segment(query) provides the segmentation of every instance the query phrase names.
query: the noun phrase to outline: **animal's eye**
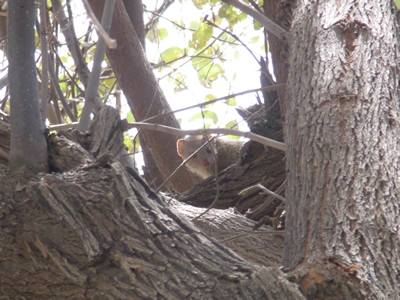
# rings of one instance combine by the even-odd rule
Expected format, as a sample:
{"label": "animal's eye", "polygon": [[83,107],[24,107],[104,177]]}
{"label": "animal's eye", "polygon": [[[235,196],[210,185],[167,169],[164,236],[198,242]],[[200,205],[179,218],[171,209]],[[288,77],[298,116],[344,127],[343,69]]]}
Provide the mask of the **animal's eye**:
{"label": "animal's eye", "polygon": [[206,152],[210,154],[212,151],[208,148],[207,147]]}

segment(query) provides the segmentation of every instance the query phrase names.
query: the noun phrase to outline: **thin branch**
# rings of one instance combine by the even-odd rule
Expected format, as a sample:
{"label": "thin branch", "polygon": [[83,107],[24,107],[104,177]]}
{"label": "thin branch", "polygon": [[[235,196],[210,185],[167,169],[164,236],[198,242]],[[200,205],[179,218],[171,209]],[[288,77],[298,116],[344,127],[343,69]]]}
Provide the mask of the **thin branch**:
{"label": "thin branch", "polygon": [[[52,0],[53,10],[55,14],[57,20],[61,27],[61,31],[63,34],[68,48],[70,52],[77,70],[80,80],[86,88],[88,84],[89,73],[90,73],[81,52],[79,48],[78,41],[75,34],[73,27],[73,23],[69,22],[65,14],[62,6],[60,0]],[[53,52],[57,54],[57,50]],[[58,60],[61,61],[61,59]]]}
{"label": "thin branch", "polygon": [[240,195],[244,195],[250,191],[254,190],[255,189],[260,189],[265,193],[270,195],[282,201],[283,202],[287,201],[286,200],[285,198],[264,187],[264,186],[260,184],[256,184],[243,190],[238,193]]}
{"label": "thin branch", "polygon": [[210,139],[202,145],[194,152],[188,157],[176,168],[174,172],[169,175],[164,181],[156,190],[156,192],[160,191],[175,173],[181,168],[194,156],[211,142],[214,138],[212,138]]}
{"label": "thin branch", "polygon": [[151,12],[154,16],[150,18],[149,22],[145,25],[145,36],[147,33],[150,29],[157,21],[159,17],[163,14],[174,1],[175,0],[164,0],[163,4],[160,6],[156,13]]}
{"label": "thin branch", "polygon": [[285,231],[251,231],[253,232],[248,232],[243,234],[237,235],[234,236],[223,240],[219,241],[219,243],[223,243],[236,239],[252,235],[268,234],[277,235],[284,235],[285,233]]}
{"label": "thin branch", "polygon": [[224,100],[251,93],[259,91],[271,91],[278,90],[286,88],[286,84],[282,84],[280,85],[276,85],[249,90],[229,95],[222,97],[209,101],[194,105],[184,108],[169,112],[157,115],[147,119],[143,120],[143,122],[148,122],[156,120],[162,117],[163,117],[183,111],[188,110],[194,108],[201,107]]}
{"label": "thin branch", "polygon": [[220,27],[209,20],[205,18],[204,21],[207,22],[208,25],[215,27],[231,36],[239,42],[253,57],[260,66],[261,68],[261,64],[260,62],[254,54],[248,47],[245,43],[242,42],[238,36],[227,30]]}
{"label": "thin branch", "polygon": [[[78,70],[78,74],[73,75],[73,76],[71,75],[58,54],[54,48],[52,53],[54,53],[55,54],[57,59],[57,63],[61,66],[63,70],[67,75],[71,82],[79,91],[82,96],[85,97],[86,92],[83,90],[81,88],[77,82],[76,83],[75,75],[77,75],[84,86],[87,87],[88,80],[83,81],[81,76]],[[66,79],[65,82],[68,82]],[[86,81],[86,85],[85,83]]]}
{"label": "thin branch", "polygon": [[239,9],[252,17],[266,28],[268,31],[276,36],[281,39],[287,39],[289,33],[284,29],[268,18],[263,14],[256,10],[250,6],[243,3],[238,0],[222,0],[222,1]]}
{"label": "thin branch", "polygon": [[[248,212],[244,215],[248,218],[252,219],[256,219],[258,217],[256,216],[264,215],[264,210],[271,204],[274,199],[274,197],[273,196],[269,196],[263,203],[254,210]],[[278,188],[274,194],[279,194],[280,193],[284,190],[286,183],[286,179]]]}
{"label": "thin branch", "polygon": [[[103,28],[107,27],[103,25],[105,24],[100,24],[95,15],[90,5],[87,0],[83,0],[88,16],[90,19],[96,30],[99,35],[99,39],[100,41],[100,36],[102,37],[107,45],[110,49],[115,49],[117,46],[116,40],[109,37],[108,32]],[[115,0],[110,0],[113,1],[112,6],[110,2],[109,7],[107,4],[107,0],[103,11],[103,15],[106,13],[110,13],[112,17],[112,13],[114,9],[114,6]],[[106,10],[110,10],[111,8],[111,12],[110,12]]]}
{"label": "thin branch", "polygon": [[[131,123],[125,123],[125,129],[137,128],[142,129],[151,130],[168,133],[179,136],[192,135],[206,135],[210,134],[229,135],[241,136],[257,142],[262,144],[279,150],[286,151],[286,147],[284,143],[273,140],[256,134],[251,132],[247,132],[233,129],[223,128],[213,128],[190,130],[183,130],[179,129],[158,124],[147,123],[137,122]],[[79,123],[69,123],[71,124],[54,125],[47,127],[51,130],[57,130],[55,131],[65,130],[71,128],[77,128]]]}
{"label": "thin branch", "polygon": [[44,127],[46,122],[47,114],[47,109],[49,93],[49,78],[48,73],[49,59],[47,43],[47,37],[46,4],[46,0],[41,0],[40,3],[40,34],[39,32],[40,38],[41,47],[42,63],[42,82],[40,96],[41,94],[40,101],[41,119]]}
{"label": "thin branch", "polygon": [[[96,48],[93,63],[93,68],[89,78],[88,88],[87,86],[85,101],[85,105],[82,110],[79,129],[82,130],[88,130],[90,122],[90,115],[95,105],[96,97],[98,92],[100,73],[101,75],[101,65],[104,59],[106,48],[106,43],[105,39],[103,35],[99,35],[99,37]],[[113,13],[114,12],[115,0],[106,0],[103,11],[101,26],[103,30],[104,28],[108,33],[111,26]],[[91,6],[86,3],[88,9]],[[97,29],[99,33],[99,29],[97,28]]]}
{"label": "thin branch", "polygon": [[153,124],[138,122],[131,123],[126,123],[126,128],[137,128],[142,129],[153,130],[172,134],[180,136],[189,135],[203,135],[214,134],[229,135],[242,136],[248,138],[252,140],[260,143],[264,145],[284,151],[286,150],[285,144],[256,134],[251,132],[247,132],[234,129],[222,128],[213,128],[190,130],[183,130],[179,129],[158,124]]}
{"label": "thin branch", "polygon": [[59,85],[58,79],[53,68],[53,66],[49,59],[48,64],[50,65],[49,66],[48,70],[50,75],[51,81],[55,89],[56,93],[62,104],[64,109],[71,121],[75,122],[78,120],[77,119],[71,110],[69,106]]}
{"label": "thin branch", "polygon": [[[152,14],[158,16],[158,17],[163,19],[171,23],[179,28],[183,30],[187,30],[192,32],[196,32],[196,30],[194,29],[188,28],[181,25],[167,18],[152,11],[151,11],[144,9],[144,11]],[[212,39],[215,39],[222,42],[227,43],[231,45],[237,46],[240,45],[233,42],[228,41],[218,37],[211,36]]]}

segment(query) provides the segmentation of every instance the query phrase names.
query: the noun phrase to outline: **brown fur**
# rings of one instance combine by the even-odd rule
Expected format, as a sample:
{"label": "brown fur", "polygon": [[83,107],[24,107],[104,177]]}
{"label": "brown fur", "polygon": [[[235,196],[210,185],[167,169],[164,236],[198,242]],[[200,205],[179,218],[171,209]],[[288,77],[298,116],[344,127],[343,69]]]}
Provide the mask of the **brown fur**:
{"label": "brown fur", "polygon": [[[231,165],[238,157],[238,153],[240,148],[244,142],[240,141],[221,138],[217,138],[212,141],[187,162],[186,166],[192,171],[204,179],[215,175],[215,161],[217,161],[217,170],[219,172]],[[211,138],[206,136],[189,136],[177,141],[177,152],[183,159],[187,159],[192,154]]]}

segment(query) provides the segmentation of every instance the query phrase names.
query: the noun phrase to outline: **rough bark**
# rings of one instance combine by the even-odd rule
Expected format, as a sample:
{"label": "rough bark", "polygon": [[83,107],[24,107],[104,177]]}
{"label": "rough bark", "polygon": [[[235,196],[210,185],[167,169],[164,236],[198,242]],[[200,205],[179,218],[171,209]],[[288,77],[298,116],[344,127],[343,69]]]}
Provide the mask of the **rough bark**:
{"label": "rough bark", "polygon": [[[261,193],[260,189],[254,189],[243,195],[239,195],[239,192],[256,184],[260,184],[272,191],[276,191],[282,185],[286,178],[285,169],[285,154],[283,151],[264,146],[256,142],[248,142],[240,150],[238,161],[225,170],[218,175],[218,179],[210,178],[193,187],[190,191],[185,192],[178,196],[180,201],[199,207],[208,207],[213,203],[213,208],[222,209],[234,207],[241,213],[252,219],[257,221],[266,216],[274,217],[278,217],[276,209],[282,202],[265,194]],[[282,141],[283,137],[280,120],[276,118],[280,111],[272,110],[266,111],[265,108],[256,105],[247,109],[238,111],[247,122],[252,132],[262,135],[275,140]],[[284,195],[284,187],[279,194]],[[218,189],[218,201],[215,200]]]}
{"label": "rough bark", "polygon": [[[265,266],[277,267],[281,266],[281,257],[283,245],[283,231],[279,234],[275,231],[271,232],[271,228],[267,228],[263,226],[254,231],[253,228],[258,227],[256,223],[231,209],[223,210],[211,209],[207,214],[193,221],[196,226],[209,236],[218,240],[220,244],[228,247],[233,250],[245,259],[250,262]],[[197,208],[180,202],[173,199],[168,199],[168,205],[174,213],[183,215],[187,218],[194,219],[206,210],[202,208]],[[249,235],[242,236],[247,233]],[[231,240],[224,241],[231,238]]]}
{"label": "rough bark", "polygon": [[[139,121],[170,111],[171,109],[162,92],[155,77],[137,36],[123,5],[122,1],[118,0],[116,3],[113,21],[110,32],[110,36],[117,40],[118,47],[108,51],[108,57],[112,66],[119,83],[127,99],[135,119]],[[148,170],[159,170],[163,176],[157,176],[158,171],[151,177],[159,179],[156,183],[158,185],[178,167],[181,162],[181,158],[176,154],[176,137],[158,132],[151,132],[141,131],[140,135],[141,141],[141,145],[149,149],[158,167],[148,166]],[[174,189],[180,192],[189,189],[193,184],[191,177],[186,169],[183,168],[171,178],[171,183]],[[173,127],[179,128],[179,124],[173,115],[157,119],[157,123]],[[97,17],[101,16],[104,1],[89,1]]]}
{"label": "rough bark", "polygon": [[145,41],[144,20],[143,15],[144,13],[142,0],[123,0],[124,6],[132,24],[139,39],[143,48],[144,50],[145,48]]}
{"label": "rough bark", "polygon": [[48,170],[47,161],[47,152],[46,143],[43,131],[45,125],[41,123],[40,116],[36,72],[36,68],[34,55],[35,51],[35,35],[34,31],[35,9],[33,2],[15,1],[11,1],[8,7],[8,35],[9,81],[11,102],[10,103],[10,121],[13,129],[11,137],[10,167],[14,170],[22,170],[34,173],[42,172]]}
{"label": "rough bark", "polygon": [[[265,49],[270,52],[265,54],[267,58],[270,53],[273,64],[273,71],[277,84],[283,84],[287,83],[289,67],[289,41],[280,39],[272,34],[268,34],[265,30],[265,40],[268,45]],[[292,10],[295,4],[290,0],[265,0],[263,5],[264,13],[267,17],[283,28],[289,31],[291,26]],[[277,91],[282,116],[285,116],[285,105],[286,99],[284,90]]]}
{"label": "rough bark", "polygon": [[[183,217],[172,212],[161,197],[153,192],[134,170],[125,171],[116,160],[112,160],[114,145],[104,143],[103,154],[96,158],[76,144],[61,136],[51,135],[49,139],[51,149],[58,145],[58,151],[49,151],[55,162],[75,155],[75,160],[84,163],[77,166],[58,164],[59,173],[43,174],[31,180],[28,185],[20,186],[2,165],[0,169],[0,225],[3,229],[0,235],[1,252],[0,285],[0,294],[15,298],[22,297],[33,299],[209,299],[304,299],[296,285],[289,282],[278,268],[268,268],[248,263],[233,252],[208,237]],[[94,132],[105,127],[91,126],[91,136],[104,135]],[[108,134],[123,136],[118,128]],[[93,142],[86,134],[82,140]],[[96,118],[111,115],[99,113]],[[109,136],[107,140],[119,140]],[[106,120],[98,120],[102,124]]]}
{"label": "rough bark", "polygon": [[[283,263],[287,269],[307,269],[307,263],[311,266],[304,277],[303,293],[312,299],[322,295],[329,295],[333,290],[340,299],[353,299],[363,297],[370,299],[399,299],[400,291],[398,278],[400,266],[398,225],[399,221],[399,177],[398,130],[399,102],[398,83],[399,69],[396,63],[398,56],[395,22],[390,1],[378,0],[359,1],[334,0],[321,2],[301,1],[295,15],[293,25],[285,136],[287,155],[288,182],[286,192],[287,203],[286,236]],[[351,271],[361,285],[359,294],[355,297],[353,282],[339,279],[347,272],[337,272],[335,282],[328,275],[332,266]]]}
{"label": "rough bark", "polygon": [[[246,148],[241,150],[241,157],[238,162],[219,174],[217,179],[213,178],[209,178],[189,191],[179,195],[179,199],[183,202],[199,207],[209,207],[214,201],[218,188],[219,192],[218,200],[214,203],[213,208],[224,209],[231,207],[235,207],[239,212],[243,213],[255,209],[267,199],[269,195],[260,194],[260,190],[256,189],[244,195],[238,195],[242,190],[259,183],[273,191],[279,188],[285,179],[285,152],[274,149],[265,148],[256,142],[252,142],[244,146]],[[260,216],[256,220],[265,215],[273,215],[277,206],[282,202],[278,200],[274,200],[270,207]],[[216,184],[216,180],[218,180],[218,185]]]}

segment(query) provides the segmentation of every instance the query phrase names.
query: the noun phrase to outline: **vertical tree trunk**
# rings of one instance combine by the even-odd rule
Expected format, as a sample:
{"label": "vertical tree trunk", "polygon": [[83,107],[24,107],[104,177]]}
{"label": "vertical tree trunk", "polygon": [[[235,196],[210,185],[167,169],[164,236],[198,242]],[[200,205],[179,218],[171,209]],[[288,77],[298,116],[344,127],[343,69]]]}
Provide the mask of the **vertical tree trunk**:
{"label": "vertical tree trunk", "polygon": [[47,159],[47,147],[44,132],[44,128],[40,118],[35,60],[34,56],[35,52],[35,35],[34,31],[35,11],[34,3],[30,1],[10,1],[8,8],[8,41],[9,75],[10,95],[11,99],[10,106],[10,118],[12,130],[11,139],[10,167],[16,170],[22,168],[33,173],[44,172],[48,170]]}
{"label": "vertical tree trunk", "polygon": [[[293,23],[290,70],[289,74],[285,140],[287,144],[287,167],[288,171],[286,236],[283,263],[286,268],[293,269],[302,264],[322,262],[327,259],[348,271],[358,269],[357,274],[370,298],[398,299],[400,293],[398,279],[400,266],[398,228],[399,221],[398,156],[398,121],[399,107],[396,27],[390,1],[382,0],[355,1],[343,0],[300,1]],[[310,289],[302,291],[308,296]]]}
{"label": "vertical tree trunk", "polygon": [[[172,110],[159,86],[137,36],[123,5],[122,1],[116,1],[114,16],[112,25],[110,31],[110,36],[117,40],[117,48],[108,51],[108,57],[112,65],[116,76],[126,96],[135,119],[140,121]],[[142,145],[149,149],[161,173],[165,178],[171,174],[182,161],[176,151],[176,137],[158,132],[151,132],[143,131],[140,136]],[[187,170],[182,168],[171,178],[171,182],[175,190],[180,192],[188,189],[193,186],[193,182]],[[157,123],[173,127],[179,128],[179,124],[174,116],[167,116],[157,120]],[[101,14],[104,5],[104,1],[91,1],[92,8],[98,18]],[[157,178],[160,180],[158,183],[162,182],[162,178]]]}

